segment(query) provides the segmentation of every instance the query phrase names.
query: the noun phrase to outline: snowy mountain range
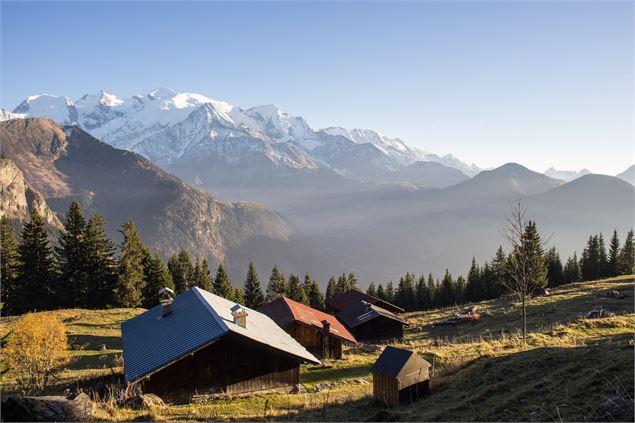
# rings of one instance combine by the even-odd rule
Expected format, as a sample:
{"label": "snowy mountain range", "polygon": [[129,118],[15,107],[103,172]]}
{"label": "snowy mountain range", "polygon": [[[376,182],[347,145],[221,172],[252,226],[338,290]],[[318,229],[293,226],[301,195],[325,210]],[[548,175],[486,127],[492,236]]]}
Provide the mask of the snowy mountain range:
{"label": "snowy mountain range", "polygon": [[[29,96],[10,114],[4,110],[1,119],[16,117],[45,117],[64,125],[78,125],[92,135],[116,147],[137,152],[160,166],[178,169],[193,160],[202,164],[234,167],[249,164],[252,172],[258,173],[256,165],[284,172],[299,170],[329,169],[344,177],[362,181],[381,180],[385,172],[393,172],[419,161],[436,162],[472,176],[481,171],[477,166],[463,163],[451,155],[440,156],[426,152],[408,145],[398,138],[390,138],[370,129],[348,129],[336,127],[315,130],[304,118],[288,114],[271,105],[244,109],[194,93],[178,93],[170,89],[161,88],[146,94],[123,99],[103,91],[86,95],[75,101],[68,98],[45,94]],[[205,185],[201,175],[197,175],[201,183]]]}
{"label": "snowy mountain range", "polygon": [[551,167],[542,173],[546,175],[553,178],[562,180],[568,182],[590,173],[592,173],[587,169],[582,169],[579,171],[560,170],[553,168],[555,167]]}

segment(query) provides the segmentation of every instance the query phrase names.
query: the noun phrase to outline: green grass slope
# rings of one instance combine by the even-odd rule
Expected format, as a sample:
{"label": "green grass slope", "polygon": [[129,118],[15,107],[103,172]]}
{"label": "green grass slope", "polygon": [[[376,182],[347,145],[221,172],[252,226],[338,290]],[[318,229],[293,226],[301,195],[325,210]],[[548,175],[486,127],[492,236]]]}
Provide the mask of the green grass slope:
{"label": "green grass slope", "polygon": [[[519,331],[521,321],[519,311],[511,299],[500,299],[478,303],[479,308],[492,314],[476,321],[455,326],[439,325],[441,321],[465,308],[461,307],[405,314],[410,326],[403,343],[396,345],[418,352],[433,364],[430,393],[422,400],[412,405],[389,409],[372,401],[372,379],[368,369],[380,353],[370,348],[357,347],[346,351],[344,360],[336,361],[331,369],[302,366],[301,380],[309,393],[296,395],[270,394],[184,405],[170,405],[146,411],[123,409],[104,402],[99,404],[95,419],[127,421],[137,419],[170,420],[268,420],[353,421],[376,420],[434,421],[586,421],[591,419],[604,401],[616,394],[632,402],[633,395],[635,315],[633,311],[633,275],[616,279],[570,284],[553,290],[551,296],[532,299],[528,309],[530,334],[527,345],[523,345]],[[67,324],[72,352],[76,359],[62,375],[56,390],[62,390],[77,381],[121,371],[119,323],[143,310],[116,309],[103,311],[65,310],[54,312]],[[613,312],[616,316],[600,319],[584,319],[585,314],[596,305]],[[0,322],[0,337],[8,334],[16,318],[2,318]],[[624,295],[624,299],[600,297],[600,293],[615,290]],[[4,389],[9,389],[12,382],[11,374],[7,372],[2,381]]]}

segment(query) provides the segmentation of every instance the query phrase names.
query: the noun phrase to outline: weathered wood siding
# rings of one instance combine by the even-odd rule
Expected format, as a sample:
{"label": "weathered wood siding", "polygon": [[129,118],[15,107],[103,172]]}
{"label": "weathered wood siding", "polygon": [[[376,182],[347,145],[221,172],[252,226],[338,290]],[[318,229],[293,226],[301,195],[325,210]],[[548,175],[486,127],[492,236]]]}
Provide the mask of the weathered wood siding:
{"label": "weathered wood siding", "polygon": [[404,325],[398,321],[381,316],[379,316],[352,329],[353,334],[358,341],[364,341],[368,342],[393,339],[398,338],[403,338],[404,330]]}
{"label": "weathered wood siding", "polygon": [[188,401],[193,395],[201,395],[219,393],[237,394],[289,387],[299,383],[299,360],[284,353],[234,334],[228,334],[216,342],[176,362],[152,375],[141,384],[144,392],[154,393],[169,401],[176,402]]}
{"label": "weathered wood siding", "polygon": [[393,407],[399,406],[400,397],[399,399],[398,381],[394,378],[391,378],[382,374],[377,373],[373,373],[373,393],[374,399],[387,405]]}
{"label": "weathered wood siding", "polygon": [[298,322],[294,322],[285,329],[291,336],[313,354],[321,358],[342,359],[342,343],[340,339],[327,333],[320,329],[309,326]]}

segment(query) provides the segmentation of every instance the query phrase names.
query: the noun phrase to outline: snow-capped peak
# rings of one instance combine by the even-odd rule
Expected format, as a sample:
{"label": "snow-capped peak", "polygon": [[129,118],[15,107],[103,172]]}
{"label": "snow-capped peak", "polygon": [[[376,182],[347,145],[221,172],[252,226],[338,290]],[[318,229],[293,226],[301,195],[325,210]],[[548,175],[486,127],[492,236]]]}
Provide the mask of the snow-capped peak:
{"label": "snow-capped peak", "polygon": [[85,95],[75,102],[75,106],[79,108],[83,108],[99,106],[99,105],[107,107],[113,107],[122,105],[125,102],[116,96],[107,92],[103,90],[97,93]]}
{"label": "snow-capped peak", "polygon": [[148,93],[147,96],[152,99],[166,99],[174,97],[178,93],[172,89],[160,87]]}

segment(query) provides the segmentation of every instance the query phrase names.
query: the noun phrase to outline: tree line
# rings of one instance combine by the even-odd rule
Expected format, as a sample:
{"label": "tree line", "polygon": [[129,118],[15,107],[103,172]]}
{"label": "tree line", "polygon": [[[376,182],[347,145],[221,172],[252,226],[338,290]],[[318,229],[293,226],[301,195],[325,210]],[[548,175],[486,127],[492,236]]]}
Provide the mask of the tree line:
{"label": "tree line", "polygon": [[[417,276],[411,272],[400,278],[396,288],[391,280],[386,284],[371,282],[366,292],[377,297],[410,311],[432,309],[497,298],[509,291],[510,280],[515,258],[512,252],[507,254],[500,245],[493,258],[479,265],[474,257],[466,278],[459,276],[455,279],[447,270],[441,279],[435,278],[432,274]],[[552,287],[583,280],[592,280],[635,273],[635,247],[633,229],[628,232],[622,244],[616,231],[613,232],[607,253],[603,234],[590,235],[579,260],[576,252],[563,263],[555,246],[543,252],[543,241],[538,233],[535,222],[530,221],[524,231],[525,250],[532,252],[532,260],[537,271],[532,279],[532,289]]]}
{"label": "tree line", "polygon": [[221,262],[212,276],[207,258],[196,257],[192,260],[185,249],[171,255],[166,265],[157,251],[153,251],[143,243],[133,222],[128,220],[120,227],[123,240],[119,246],[109,238],[105,229],[108,222],[96,212],[87,219],[78,202],[73,201],[64,217],[64,224],[57,245],[53,247],[47,232],[46,225],[37,209],[33,209],[29,220],[24,222],[18,240],[7,217],[0,219],[0,283],[2,288],[0,300],[3,314],[13,314],[62,308],[72,308],[153,307],[159,303],[158,291],[166,286],[178,294],[196,286],[251,308],[256,308],[283,295],[320,310],[325,310],[325,301],[357,285],[355,274],[341,275],[337,281],[331,276],[325,298],[316,280],[307,273],[302,282],[299,276],[291,273],[288,278],[274,265],[264,293],[254,266],[251,262],[241,287],[234,288]]}

